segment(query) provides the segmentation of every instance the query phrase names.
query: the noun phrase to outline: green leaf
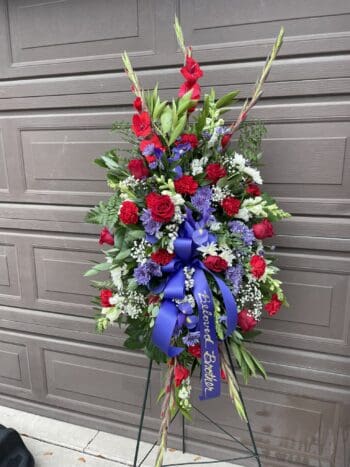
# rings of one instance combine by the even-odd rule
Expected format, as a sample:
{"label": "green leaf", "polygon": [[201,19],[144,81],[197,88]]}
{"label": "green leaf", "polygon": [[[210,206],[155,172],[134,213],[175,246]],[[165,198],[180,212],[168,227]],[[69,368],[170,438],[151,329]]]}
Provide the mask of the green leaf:
{"label": "green leaf", "polygon": [[167,101],[160,102],[158,97],[158,100],[155,106],[152,117],[153,117],[153,120],[157,120],[164,110],[167,104]]}
{"label": "green leaf", "polygon": [[239,93],[239,91],[233,91],[231,92],[230,92],[221,97],[216,103],[216,108],[219,109],[223,107],[225,107],[233,103],[234,102],[236,97]]}
{"label": "green leaf", "polygon": [[233,343],[231,347],[233,351],[235,357],[239,366],[241,367],[242,361],[242,354],[241,354],[239,346],[237,344]]}
{"label": "green leaf", "polygon": [[180,136],[184,129],[186,125],[187,121],[187,116],[186,114],[182,116],[179,121],[175,128],[171,134],[169,141],[169,145],[173,144],[178,137],[179,136]]}
{"label": "green leaf", "polygon": [[130,256],[131,250],[129,249],[125,249],[127,250],[122,250],[115,258],[116,261],[121,261],[123,260],[129,256]]}
{"label": "green leaf", "polygon": [[111,268],[111,264],[106,262],[99,264],[96,265],[92,268],[87,271],[84,275],[85,277],[89,277],[103,271],[109,270]]}
{"label": "green leaf", "polygon": [[162,113],[160,118],[162,130],[164,134],[168,133],[171,130],[172,126],[172,111],[169,105],[167,105],[163,113]]}
{"label": "green leaf", "polygon": [[256,375],[255,366],[250,356],[248,351],[242,346],[241,351],[243,357],[250,371],[254,376]]}

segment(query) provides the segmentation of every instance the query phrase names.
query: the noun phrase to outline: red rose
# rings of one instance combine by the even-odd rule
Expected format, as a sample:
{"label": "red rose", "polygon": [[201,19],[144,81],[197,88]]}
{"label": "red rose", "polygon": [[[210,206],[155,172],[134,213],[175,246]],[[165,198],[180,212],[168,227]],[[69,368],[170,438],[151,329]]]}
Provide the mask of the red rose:
{"label": "red rose", "polygon": [[265,308],[269,315],[272,316],[276,314],[279,310],[280,309],[283,302],[279,300],[277,294],[273,294],[270,301],[265,305]]}
{"label": "red rose", "polygon": [[105,308],[110,307],[112,306],[109,301],[109,300],[113,295],[112,291],[107,289],[102,289],[100,292],[100,298],[101,306]]}
{"label": "red rose", "polygon": [[184,379],[188,378],[188,377],[190,373],[188,369],[181,365],[176,365],[174,368],[174,378],[176,387],[180,386],[180,385]]}
{"label": "red rose", "polygon": [[175,212],[175,207],[171,199],[168,195],[158,195],[152,202],[152,206],[150,206],[152,218],[158,222],[169,222],[172,218]]}
{"label": "red rose", "polygon": [[196,135],[194,134],[183,134],[179,140],[175,142],[175,145],[187,143],[190,143],[192,148],[194,149],[195,148],[198,146],[198,140]]}
{"label": "red rose", "polygon": [[134,178],[139,180],[149,176],[150,173],[148,169],[145,165],[143,160],[139,159],[132,159],[128,164],[128,168],[130,172],[134,177]]}
{"label": "red rose", "polygon": [[259,196],[261,195],[261,191],[258,185],[254,183],[250,183],[246,188],[246,193],[252,196],[253,197]]}
{"label": "red rose", "polygon": [[222,149],[223,148],[225,148],[229,143],[232,136],[232,134],[226,134],[222,137],[221,142]]}
{"label": "red rose", "polygon": [[187,81],[193,82],[193,83],[203,76],[203,72],[200,67],[197,61],[192,58],[193,57],[187,56],[186,55],[186,60],[185,64],[186,65],[181,68],[181,73]]}
{"label": "red rose", "polygon": [[136,97],[133,103],[133,107],[140,113],[142,112],[142,99],[140,97]]}
{"label": "red rose", "polygon": [[230,196],[225,198],[224,199],[221,204],[222,207],[224,211],[228,216],[232,216],[238,213],[240,208],[240,202],[241,201],[236,198]]}
{"label": "red rose", "polygon": [[136,204],[134,202],[130,201],[124,201],[121,206],[121,208],[119,214],[120,221],[127,225],[132,224],[136,224],[138,221],[138,208]]}
{"label": "red rose", "polygon": [[260,240],[274,236],[274,232],[272,224],[269,220],[265,219],[259,223],[256,224],[252,227],[255,237]]}
{"label": "red rose", "polygon": [[227,269],[228,265],[227,261],[219,256],[214,256],[208,255],[203,262],[206,267],[212,271],[217,273],[225,271]]}
{"label": "red rose", "polygon": [[189,353],[193,356],[197,358],[201,358],[201,348],[200,344],[194,344],[196,345],[189,346],[187,349]]}
{"label": "red rose", "polygon": [[244,333],[245,332],[249,331],[252,329],[256,326],[257,322],[254,317],[250,314],[248,310],[244,309],[238,313],[238,325]]}
{"label": "red rose", "polygon": [[258,279],[262,277],[265,271],[266,267],[266,263],[263,257],[258,255],[253,255],[250,261],[251,271],[252,275],[256,278]]}
{"label": "red rose", "polygon": [[150,192],[147,196],[146,194],[145,200],[147,208],[150,209],[156,204],[158,200],[161,195],[155,192]]}
{"label": "red rose", "polygon": [[155,149],[156,148],[163,149],[162,143],[161,142],[159,138],[156,134],[153,134],[148,137],[148,138],[141,141],[139,147],[140,147],[140,151],[143,153],[149,145],[153,144]]}
{"label": "red rose", "polygon": [[134,114],[133,118],[132,119],[132,129],[133,131],[137,137],[144,137],[148,136],[151,132],[152,131],[151,124],[151,120],[149,114],[146,112],[142,112],[139,114]]}
{"label": "red rose", "polygon": [[113,246],[114,244],[114,238],[112,234],[110,232],[107,227],[104,227],[100,233],[99,242],[100,245],[105,244],[107,244]]}
{"label": "red rose", "polygon": [[194,195],[198,187],[198,183],[195,181],[193,177],[188,175],[185,175],[174,181],[174,184],[176,192],[181,194],[185,194]]}
{"label": "red rose", "polygon": [[178,96],[181,97],[185,94],[191,90],[192,90],[191,99],[194,100],[199,100],[201,92],[201,89],[198,83],[194,83],[190,81],[185,81],[181,86],[178,93]]}
{"label": "red rose", "polygon": [[169,253],[166,249],[162,248],[161,248],[151,254],[151,259],[156,263],[163,266],[167,265],[171,261],[175,258],[175,254],[173,253]]}
{"label": "red rose", "polygon": [[215,183],[221,178],[226,177],[227,173],[224,167],[223,167],[218,163],[212,163],[207,166],[205,171],[206,173],[206,178],[212,182]]}

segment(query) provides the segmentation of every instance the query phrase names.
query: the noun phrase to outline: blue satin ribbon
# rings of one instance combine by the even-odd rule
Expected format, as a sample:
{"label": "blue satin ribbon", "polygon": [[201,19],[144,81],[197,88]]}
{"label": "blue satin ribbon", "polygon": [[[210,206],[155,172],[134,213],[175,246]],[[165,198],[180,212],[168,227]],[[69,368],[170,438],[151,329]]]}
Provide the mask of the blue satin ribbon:
{"label": "blue satin ribbon", "polygon": [[170,345],[176,325],[179,311],[173,299],[183,299],[185,295],[185,275],[183,269],[186,265],[195,269],[193,294],[198,308],[201,348],[201,366],[202,370],[201,379],[202,393],[200,399],[210,399],[220,395],[220,367],[218,349],[218,341],[215,328],[214,305],[213,297],[206,277],[206,273],[210,274],[215,280],[222,295],[226,314],[226,330],[225,337],[231,335],[237,325],[237,306],[232,293],[223,280],[205,267],[203,263],[196,257],[196,246],[192,238],[196,231],[193,220],[185,221],[181,228],[179,237],[174,241],[174,250],[176,257],[167,265],[162,267],[163,273],[168,274],[168,280],[163,288],[164,296],[154,326],[152,337],[154,344],[171,358],[182,352],[183,348]]}

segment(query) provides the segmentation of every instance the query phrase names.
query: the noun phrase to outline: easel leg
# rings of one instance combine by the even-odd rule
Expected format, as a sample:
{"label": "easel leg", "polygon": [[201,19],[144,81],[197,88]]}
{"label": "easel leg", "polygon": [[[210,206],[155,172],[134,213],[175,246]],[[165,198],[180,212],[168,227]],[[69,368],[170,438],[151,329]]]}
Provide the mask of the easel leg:
{"label": "easel leg", "polygon": [[133,467],[137,467],[138,454],[140,445],[143,426],[145,412],[148,394],[150,383],[151,375],[153,360],[150,360],[149,363],[148,372],[145,390],[143,403],[140,420],[139,426],[138,435],[135,452]]}
{"label": "easel leg", "polygon": [[182,453],[185,453],[186,452],[185,445],[185,418],[182,414]]}
{"label": "easel leg", "polygon": [[[245,413],[247,418],[247,425],[250,436],[258,466],[261,467],[261,463],[255,440],[249,419],[244,400],[239,385],[238,388],[238,393]],[[225,340],[225,344],[226,350],[229,360],[230,365],[232,372],[238,382],[231,354],[227,340]]]}

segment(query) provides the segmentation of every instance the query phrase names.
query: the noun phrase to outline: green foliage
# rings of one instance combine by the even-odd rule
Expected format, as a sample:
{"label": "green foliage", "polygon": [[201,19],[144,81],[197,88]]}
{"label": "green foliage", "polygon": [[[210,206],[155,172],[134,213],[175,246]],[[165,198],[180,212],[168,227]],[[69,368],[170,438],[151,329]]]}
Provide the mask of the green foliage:
{"label": "green foliage", "polygon": [[152,330],[149,326],[149,324],[146,317],[145,319],[132,320],[132,319],[129,320],[129,324],[125,331],[128,336],[124,343],[125,347],[131,350],[144,349],[145,354],[151,359],[152,359],[158,363],[165,362],[167,361],[167,356],[162,352],[153,344],[151,336],[152,336]]}
{"label": "green foliage", "polygon": [[117,220],[120,203],[120,198],[116,195],[112,195],[107,202],[101,202],[95,207],[90,210],[87,214],[85,219],[87,223],[97,224],[111,228],[113,227]]}
{"label": "green foliage", "polygon": [[244,341],[245,336],[243,337],[239,332],[235,331],[234,335],[230,340],[230,346],[232,350],[238,365],[240,367],[245,384],[248,384],[250,377],[259,375],[266,379],[267,377],[266,371],[261,363],[246,347]]}
{"label": "green foliage", "polygon": [[237,144],[238,152],[242,154],[254,164],[257,165],[261,157],[261,147],[262,139],[267,131],[265,125],[260,121],[255,121],[251,122],[245,122],[241,124],[240,129],[240,135]]}

